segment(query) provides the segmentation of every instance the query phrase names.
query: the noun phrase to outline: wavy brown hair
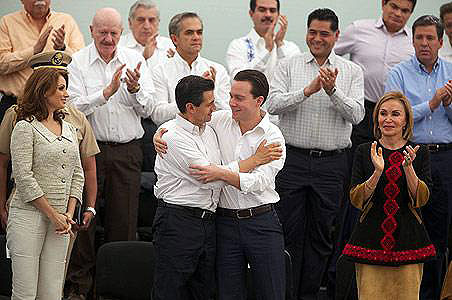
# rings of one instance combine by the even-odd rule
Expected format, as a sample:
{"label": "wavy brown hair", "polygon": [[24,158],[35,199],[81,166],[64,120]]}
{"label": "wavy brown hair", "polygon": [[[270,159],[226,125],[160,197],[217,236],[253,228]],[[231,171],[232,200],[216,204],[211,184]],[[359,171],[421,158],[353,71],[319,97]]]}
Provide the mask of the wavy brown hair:
{"label": "wavy brown hair", "polygon": [[[49,114],[46,102],[46,95],[53,94],[56,90],[59,76],[61,76],[65,79],[67,87],[68,81],[68,74],[66,70],[62,69],[44,67],[33,71],[32,75],[30,76],[25,85],[23,94],[19,101],[16,109],[17,115],[17,121],[24,120],[32,121],[35,117],[39,122],[47,118]],[[64,117],[64,113],[60,110],[54,112],[53,117],[56,120],[61,122]]]}
{"label": "wavy brown hair", "polygon": [[402,137],[404,140],[408,140],[412,137],[413,133],[413,123],[414,125],[413,116],[413,112],[412,107],[409,102],[409,101],[403,93],[399,92],[388,92],[382,96],[376,104],[373,113],[374,128],[373,129],[375,138],[379,140],[382,136],[382,134],[378,124],[378,117],[379,111],[383,103],[384,103],[390,100],[397,100],[401,102],[404,108],[406,125],[404,127],[402,133]]}

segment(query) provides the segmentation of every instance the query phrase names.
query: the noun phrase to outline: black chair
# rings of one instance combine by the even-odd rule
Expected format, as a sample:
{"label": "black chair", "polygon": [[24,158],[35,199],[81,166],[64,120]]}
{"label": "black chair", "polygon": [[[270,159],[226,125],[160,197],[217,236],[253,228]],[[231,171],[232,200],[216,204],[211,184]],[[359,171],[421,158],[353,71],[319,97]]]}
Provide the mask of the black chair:
{"label": "black chair", "polygon": [[119,242],[112,242],[104,244],[100,247],[97,255],[96,272],[96,289],[97,299],[140,300],[150,299],[153,280],[153,276],[155,260],[154,249],[152,243],[141,241],[123,241]]}
{"label": "black chair", "polygon": [[6,299],[10,299],[11,294],[12,290],[12,278],[11,259],[6,258],[6,235],[0,235],[0,300]]}
{"label": "black chair", "polygon": [[[285,263],[286,279],[286,295],[285,299],[288,300],[293,300],[294,297],[293,292],[293,283],[292,272],[293,272],[291,255],[290,254],[287,250],[284,250]],[[252,270],[248,269],[247,278],[247,300],[255,300],[256,298],[254,288],[252,285],[251,271]]]}

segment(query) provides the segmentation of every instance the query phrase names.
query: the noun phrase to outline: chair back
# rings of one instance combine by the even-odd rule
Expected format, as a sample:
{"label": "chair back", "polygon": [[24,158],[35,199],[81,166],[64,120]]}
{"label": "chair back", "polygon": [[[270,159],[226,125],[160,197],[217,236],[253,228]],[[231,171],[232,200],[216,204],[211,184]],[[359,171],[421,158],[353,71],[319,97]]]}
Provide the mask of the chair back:
{"label": "chair back", "polygon": [[118,299],[139,300],[150,299],[153,282],[153,278],[155,259],[153,244],[149,242],[139,241],[123,241],[119,242],[112,242],[104,244],[98,250],[96,266],[96,291],[97,297]]}

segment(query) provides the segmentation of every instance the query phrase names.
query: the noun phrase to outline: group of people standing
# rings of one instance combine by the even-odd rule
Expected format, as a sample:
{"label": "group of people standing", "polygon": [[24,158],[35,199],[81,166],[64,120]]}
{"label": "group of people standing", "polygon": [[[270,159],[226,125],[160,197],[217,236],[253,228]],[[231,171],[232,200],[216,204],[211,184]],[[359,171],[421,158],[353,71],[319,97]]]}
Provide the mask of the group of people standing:
{"label": "group of people standing", "polygon": [[[13,299],[62,299],[65,278],[67,299],[87,299],[93,284],[96,199],[103,199],[105,242],[136,239],[138,201],[143,160],[142,141],[145,131],[141,122],[146,119],[161,127],[152,138],[158,153],[154,170],[157,177],[154,190],[158,203],[153,227],[156,267],[151,299],[246,299],[248,265],[257,299],[284,299],[286,294],[285,248],[292,258],[294,298],[316,300],[327,270],[340,279],[342,270],[334,268],[338,258],[355,266],[358,299],[439,299],[447,260],[447,243],[452,214],[451,173],[446,170],[452,158],[452,64],[439,56],[445,31],[452,38],[452,2],[441,6],[441,20],[433,15],[420,16],[409,30],[406,24],[416,5],[416,0],[382,0],[382,16],[375,20],[356,20],[340,33],[338,16],[329,8],[314,9],[307,17],[306,45],[310,50],[302,54],[294,42],[285,40],[288,18],[280,14],[280,0],[250,0],[249,14],[254,26],[246,36],[232,40],[226,52],[227,67],[199,55],[203,45],[203,20],[194,12],[177,13],[169,22],[169,39],[159,35],[160,16],[157,6],[152,1],[140,0],[131,5],[128,21],[131,32],[124,36],[120,13],[112,7],[97,10],[89,27],[93,42],[87,46],[72,16],[50,10],[50,0],[21,0],[25,9],[0,18],[0,81],[2,122],[0,128],[0,219],[6,229],[13,270]],[[11,159],[13,184],[9,184],[8,163]],[[74,216],[78,207],[83,207],[78,225]]]}

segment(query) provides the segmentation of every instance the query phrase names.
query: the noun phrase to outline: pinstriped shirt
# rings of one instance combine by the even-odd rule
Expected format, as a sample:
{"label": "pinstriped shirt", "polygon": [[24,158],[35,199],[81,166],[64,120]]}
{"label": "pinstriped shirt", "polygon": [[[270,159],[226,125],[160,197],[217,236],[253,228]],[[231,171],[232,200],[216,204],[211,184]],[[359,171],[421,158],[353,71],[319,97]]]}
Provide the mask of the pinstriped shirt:
{"label": "pinstriped shirt", "polygon": [[277,67],[271,83],[269,96],[267,102],[268,112],[272,114],[278,114],[280,118],[279,126],[288,144],[296,147],[308,149],[331,150],[347,148],[351,146],[350,136],[352,129],[352,124],[357,124],[364,118],[364,89],[363,72],[358,65],[336,55],[332,52],[323,66],[338,70],[336,81],[336,91],[329,97],[323,89],[309,97],[304,96],[304,88],[318,75],[320,67],[310,52],[307,52],[282,61]]}

